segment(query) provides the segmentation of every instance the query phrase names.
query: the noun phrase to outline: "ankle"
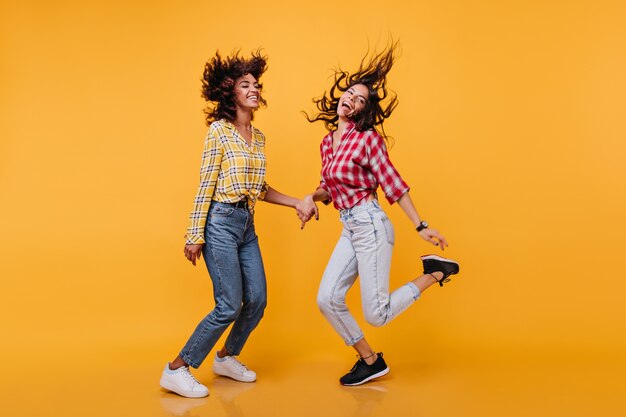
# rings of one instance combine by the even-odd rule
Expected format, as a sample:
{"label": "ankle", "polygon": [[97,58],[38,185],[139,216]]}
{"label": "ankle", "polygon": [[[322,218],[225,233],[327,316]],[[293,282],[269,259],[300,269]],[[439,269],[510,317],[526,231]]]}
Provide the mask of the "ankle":
{"label": "ankle", "polygon": [[185,363],[179,364],[174,362],[170,362],[168,365],[169,369],[172,371],[176,370],[182,367],[186,366],[186,364]]}
{"label": "ankle", "polygon": [[216,353],[218,358],[222,359],[223,358],[227,356],[232,356],[224,346],[223,348]]}
{"label": "ankle", "polygon": [[439,282],[444,276],[443,272],[439,271],[436,271],[434,272],[427,274],[431,276],[435,279],[435,281]]}
{"label": "ankle", "polygon": [[369,355],[364,357],[359,355],[361,359],[365,361],[366,364],[371,365],[378,359],[378,354],[375,352],[374,352]]}

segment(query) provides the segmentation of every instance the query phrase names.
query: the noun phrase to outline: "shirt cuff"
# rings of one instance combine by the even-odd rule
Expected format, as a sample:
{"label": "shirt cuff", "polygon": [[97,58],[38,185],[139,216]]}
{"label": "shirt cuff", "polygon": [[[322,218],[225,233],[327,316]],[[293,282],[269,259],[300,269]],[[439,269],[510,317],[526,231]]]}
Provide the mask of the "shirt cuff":
{"label": "shirt cuff", "polygon": [[203,244],[205,243],[204,236],[186,234],[185,236],[186,244],[190,245],[193,244]]}
{"label": "shirt cuff", "polygon": [[406,186],[405,187],[394,189],[392,194],[386,194],[385,196],[390,205],[392,205],[396,202],[406,193],[410,190],[410,187]]}
{"label": "shirt cuff", "polygon": [[330,193],[326,185],[322,182],[321,181],[317,189],[321,189],[327,193],[328,195],[328,199],[321,201],[324,205],[328,205],[332,202],[332,198]]}
{"label": "shirt cuff", "polygon": [[264,182],[262,187],[257,197],[258,200],[262,201],[266,200],[265,199],[266,194],[269,189],[269,184],[265,182]]}

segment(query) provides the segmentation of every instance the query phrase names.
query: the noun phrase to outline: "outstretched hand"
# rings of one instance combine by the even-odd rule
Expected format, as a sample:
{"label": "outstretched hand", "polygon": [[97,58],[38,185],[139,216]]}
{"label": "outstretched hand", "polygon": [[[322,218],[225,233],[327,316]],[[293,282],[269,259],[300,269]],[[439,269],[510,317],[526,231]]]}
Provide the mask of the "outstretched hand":
{"label": "outstretched hand", "polygon": [[306,223],[313,217],[317,220],[319,220],[319,212],[317,206],[313,200],[312,195],[307,195],[301,200],[296,204],[296,208],[298,216],[301,222],[301,229],[303,229]]}
{"label": "outstretched hand", "polygon": [[448,245],[446,240],[436,229],[426,228],[417,233],[425,240],[436,246],[439,246],[443,251]]}

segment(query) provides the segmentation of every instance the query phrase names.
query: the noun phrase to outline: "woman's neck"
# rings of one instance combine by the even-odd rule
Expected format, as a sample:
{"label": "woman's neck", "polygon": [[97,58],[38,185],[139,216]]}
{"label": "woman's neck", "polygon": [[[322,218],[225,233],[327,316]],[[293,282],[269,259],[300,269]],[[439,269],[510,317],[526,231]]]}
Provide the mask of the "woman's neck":
{"label": "woman's neck", "polygon": [[351,123],[351,119],[348,119],[350,118],[344,116],[340,116],[338,120],[337,127],[337,131],[342,132],[346,129],[347,126]]}
{"label": "woman's neck", "polygon": [[252,111],[248,110],[245,110],[238,108],[236,117],[233,123],[238,129],[242,129],[247,131],[251,130]]}

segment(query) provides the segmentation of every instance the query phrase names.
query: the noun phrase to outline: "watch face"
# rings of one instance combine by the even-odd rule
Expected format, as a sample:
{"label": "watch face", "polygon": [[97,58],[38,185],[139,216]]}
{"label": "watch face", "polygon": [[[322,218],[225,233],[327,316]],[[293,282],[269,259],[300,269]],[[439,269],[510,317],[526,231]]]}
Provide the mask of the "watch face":
{"label": "watch face", "polygon": [[424,221],[422,221],[421,224],[423,227],[424,228],[428,228],[428,223]]}

